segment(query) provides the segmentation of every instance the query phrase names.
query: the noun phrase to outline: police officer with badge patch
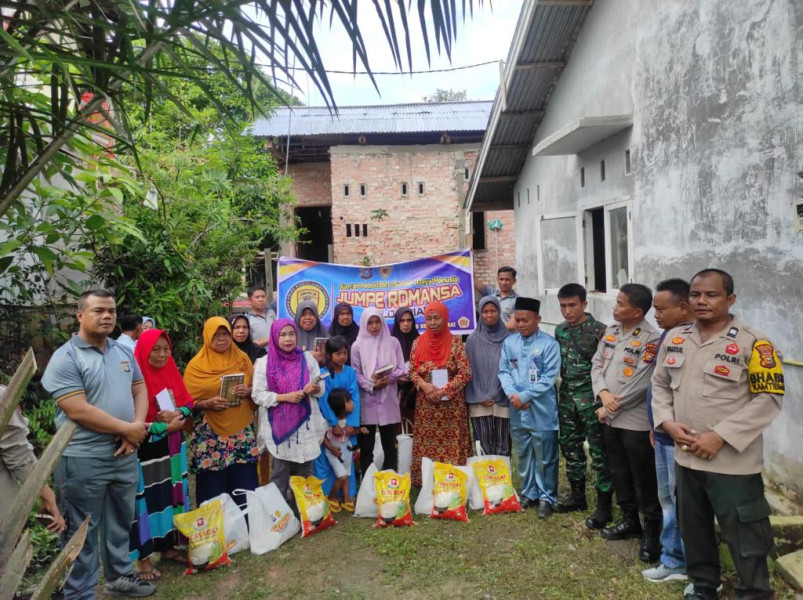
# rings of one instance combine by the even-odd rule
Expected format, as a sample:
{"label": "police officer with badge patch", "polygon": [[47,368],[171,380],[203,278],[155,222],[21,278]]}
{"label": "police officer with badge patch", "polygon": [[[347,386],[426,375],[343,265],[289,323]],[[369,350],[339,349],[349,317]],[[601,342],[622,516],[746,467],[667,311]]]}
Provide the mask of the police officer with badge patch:
{"label": "police officer with badge patch", "polygon": [[[591,373],[593,392],[603,405],[597,412],[600,421],[605,423],[603,436],[608,469],[622,514],[621,521],[610,527],[604,527],[605,523],[594,522],[593,515],[586,522],[586,526],[593,529],[602,528],[602,536],[609,541],[641,537],[640,559],[652,563],[660,554],[660,536],[663,513],[658,498],[654,455],[649,436],[651,428],[647,413],[646,398],[655,361],[660,333],[644,319],[652,306],[652,292],[642,284],[624,284],[619,291],[612,314],[617,323],[607,328],[592,361]],[[639,512],[643,518],[643,526],[639,519]]]}
{"label": "police officer with badge patch", "polygon": [[676,480],[679,524],[685,546],[689,583],[684,594],[685,600],[708,600],[717,598],[721,570],[714,521],[716,515],[723,540],[727,543],[740,579],[735,598],[765,599],[775,597],[770,586],[767,556],[774,543],[769,520],[770,508],[765,497],[761,472],[763,464],[763,431],[780,413],[784,379],[780,360],[772,344],[765,335],[728,313],[736,299],[732,276],[718,269],[706,269],[696,274],[691,282],[690,303],[695,322],[671,330],[659,353],[653,379],[653,411],[656,428],[669,434],[675,441]]}

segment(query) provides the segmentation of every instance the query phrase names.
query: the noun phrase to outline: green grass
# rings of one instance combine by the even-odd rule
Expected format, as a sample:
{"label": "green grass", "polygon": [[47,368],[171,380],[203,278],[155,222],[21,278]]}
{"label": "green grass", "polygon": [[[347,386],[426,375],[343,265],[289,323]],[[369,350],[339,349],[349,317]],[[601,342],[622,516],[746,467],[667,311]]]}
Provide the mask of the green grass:
{"label": "green grass", "polygon": [[[541,521],[532,509],[526,513],[486,516],[471,510],[469,523],[437,521],[416,514],[416,527],[375,530],[372,519],[357,519],[340,512],[337,526],[307,538],[296,537],[274,552],[254,557],[247,552],[234,555],[231,567],[192,576],[184,576],[179,565],[158,565],[163,573],[156,597],[182,599],[218,597],[232,599],[316,597],[338,599],[384,598],[437,600],[446,598],[591,600],[604,599],[679,599],[685,583],[654,584],[643,580],[639,571],[646,567],[637,560],[637,541],[607,542],[583,526],[584,514],[557,515]],[[778,599],[792,600],[796,595],[774,576]],[[726,571],[723,598],[732,597],[736,574]]]}

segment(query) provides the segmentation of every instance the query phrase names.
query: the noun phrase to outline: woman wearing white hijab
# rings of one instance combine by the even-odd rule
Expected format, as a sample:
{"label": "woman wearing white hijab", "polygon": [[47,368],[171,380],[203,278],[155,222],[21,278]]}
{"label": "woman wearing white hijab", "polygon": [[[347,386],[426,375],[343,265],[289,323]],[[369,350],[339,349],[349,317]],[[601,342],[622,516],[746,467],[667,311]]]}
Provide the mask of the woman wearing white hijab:
{"label": "woman wearing white hijab", "polygon": [[[363,309],[360,320],[360,330],[356,340],[351,349],[352,355],[351,363],[356,373],[361,395],[360,400],[361,425],[368,428],[369,433],[357,436],[360,449],[360,465],[364,474],[373,460],[376,428],[378,427],[385,457],[383,469],[397,470],[397,450],[395,445],[398,425],[401,419],[397,391],[397,380],[404,375],[404,358],[400,342],[391,335],[379,310],[374,308]],[[377,375],[377,370],[388,366],[391,370],[381,375]]]}
{"label": "woman wearing white hijab", "polygon": [[509,332],[500,318],[501,310],[499,300],[493,296],[484,296],[479,303],[480,319],[475,330],[468,338],[465,345],[472,374],[472,378],[466,389],[466,399],[475,440],[479,441],[485,454],[503,455],[508,456],[510,452],[509,402],[498,378],[500,357],[503,343]]}

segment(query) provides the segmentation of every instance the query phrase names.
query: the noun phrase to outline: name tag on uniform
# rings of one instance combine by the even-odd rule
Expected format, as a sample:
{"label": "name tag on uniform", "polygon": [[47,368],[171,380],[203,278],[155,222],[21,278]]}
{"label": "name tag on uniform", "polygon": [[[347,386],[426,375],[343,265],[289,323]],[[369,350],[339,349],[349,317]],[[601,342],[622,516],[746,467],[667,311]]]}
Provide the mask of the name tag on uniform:
{"label": "name tag on uniform", "polygon": [[530,383],[535,383],[538,379],[538,370],[535,363],[535,356],[533,356],[530,362],[529,375],[529,379]]}

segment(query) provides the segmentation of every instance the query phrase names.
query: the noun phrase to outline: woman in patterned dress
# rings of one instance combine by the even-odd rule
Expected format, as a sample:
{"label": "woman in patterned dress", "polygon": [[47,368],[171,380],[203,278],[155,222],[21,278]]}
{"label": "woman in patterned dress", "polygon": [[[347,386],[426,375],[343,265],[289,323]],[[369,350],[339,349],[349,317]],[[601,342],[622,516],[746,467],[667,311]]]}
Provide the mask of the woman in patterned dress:
{"label": "woman in patterned dress", "polygon": [[[421,487],[421,458],[426,457],[435,461],[464,466],[471,453],[467,406],[465,400],[465,389],[471,378],[470,366],[462,341],[450,332],[448,310],[442,302],[430,302],[425,309],[426,331],[414,342],[411,352],[409,377],[417,390],[413,434],[412,484]],[[432,372],[438,369],[447,369],[448,383],[441,389],[432,384]]]}
{"label": "woman in patterned dress", "polygon": [[[251,388],[254,370],[250,358],[233,344],[230,324],[222,317],[212,317],[205,322],[203,333],[204,346],[189,363],[185,371],[184,379],[187,389],[194,399],[196,412],[191,441],[191,469],[196,475],[196,499],[197,505],[226,491],[230,493],[237,488],[252,490],[258,486],[256,463],[258,459],[254,420],[255,406],[251,399]],[[243,400],[237,406],[230,406],[225,398],[220,397],[221,377],[230,374],[244,374],[244,383],[235,387],[235,394]],[[244,494],[233,497],[242,505],[246,502]]]}

